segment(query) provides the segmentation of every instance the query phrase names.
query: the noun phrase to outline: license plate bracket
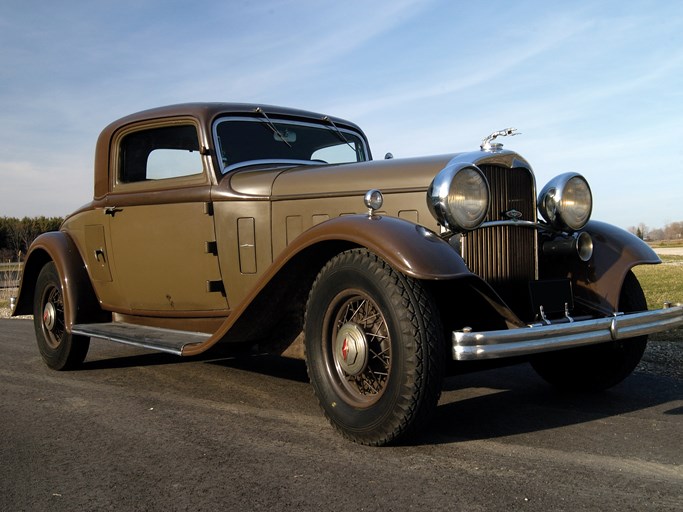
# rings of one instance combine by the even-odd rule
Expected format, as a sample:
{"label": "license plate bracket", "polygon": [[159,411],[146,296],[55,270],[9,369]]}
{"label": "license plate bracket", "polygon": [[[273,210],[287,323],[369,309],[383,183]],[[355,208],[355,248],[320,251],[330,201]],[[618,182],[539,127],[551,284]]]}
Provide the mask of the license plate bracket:
{"label": "license plate bracket", "polygon": [[571,281],[568,279],[551,279],[547,280],[533,281],[529,283],[529,288],[532,306],[534,313],[538,315],[542,308],[546,315],[564,314],[572,311],[574,307],[573,293]]}

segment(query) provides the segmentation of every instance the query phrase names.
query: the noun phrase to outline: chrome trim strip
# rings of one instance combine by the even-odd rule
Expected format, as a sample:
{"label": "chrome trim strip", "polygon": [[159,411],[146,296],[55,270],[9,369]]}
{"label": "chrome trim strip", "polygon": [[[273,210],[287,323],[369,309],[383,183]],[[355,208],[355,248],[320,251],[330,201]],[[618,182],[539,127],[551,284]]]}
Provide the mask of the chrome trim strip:
{"label": "chrome trim strip", "polygon": [[225,167],[222,172],[225,174],[231,171],[245,167],[264,165],[269,165],[275,167],[283,167],[302,166],[306,165],[308,166],[315,165],[317,166],[326,165],[321,162],[319,162],[308,160],[284,159],[261,159],[257,160],[247,160],[235,163]]}
{"label": "chrome trim strip", "polygon": [[[274,195],[270,198],[273,202],[278,201],[285,201],[301,199],[320,199],[344,197],[363,197],[367,191],[367,189],[363,190],[352,190],[340,192],[309,193],[305,194]],[[405,188],[401,189],[393,188],[383,188],[381,191],[385,197],[392,194],[409,193],[421,193],[426,192],[426,188]],[[334,164],[337,165],[347,165],[345,164]],[[248,198],[252,196],[244,196]]]}
{"label": "chrome trim strip", "polygon": [[507,226],[522,227],[534,229],[542,229],[546,231],[547,227],[539,223],[531,221],[521,220],[501,220],[497,221],[487,221],[481,224],[477,229],[499,226]]}
{"label": "chrome trim strip", "polygon": [[555,350],[565,349],[631,338],[639,336],[672,329],[683,326],[683,304],[679,304],[667,308],[629,314],[616,314],[610,317],[550,325],[535,325],[524,328],[505,330],[475,332],[467,328],[452,333],[452,356],[455,361],[490,359],[528,355]]}

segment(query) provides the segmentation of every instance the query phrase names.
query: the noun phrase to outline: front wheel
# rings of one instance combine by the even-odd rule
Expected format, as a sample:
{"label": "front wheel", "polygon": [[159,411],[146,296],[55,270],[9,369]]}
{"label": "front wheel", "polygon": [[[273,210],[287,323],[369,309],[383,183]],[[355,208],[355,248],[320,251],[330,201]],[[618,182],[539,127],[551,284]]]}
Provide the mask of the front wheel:
{"label": "front wheel", "polygon": [[88,351],[90,340],[86,337],[73,335],[67,332],[64,311],[64,301],[60,279],[54,263],[50,262],[43,267],[37,279],[34,297],[33,313],[34,325],[38,347],[41,355],[48,367],[57,370],[66,370],[76,368],[84,361]]}
{"label": "front wheel", "polygon": [[[638,364],[645,350],[648,335],[564,351],[541,354],[532,359],[531,364],[536,371],[544,380],[565,391],[599,391],[614,386],[630,375]],[[619,309],[623,312],[647,311],[647,303],[640,284],[634,274],[630,271],[626,276],[620,294]]]}
{"label": "front wheel", "polygon": [[320,272],[309,295],[305,324],[306,360],[310,379],[323,411],[333,426],[346,437],[361,444],[382,445],[399,440],[419,430],[435,409],[441,392],[445,355],[441,326],[436,307],[430,295],[419,282],[399,274],[374,254],[358,248],[336,255]]}

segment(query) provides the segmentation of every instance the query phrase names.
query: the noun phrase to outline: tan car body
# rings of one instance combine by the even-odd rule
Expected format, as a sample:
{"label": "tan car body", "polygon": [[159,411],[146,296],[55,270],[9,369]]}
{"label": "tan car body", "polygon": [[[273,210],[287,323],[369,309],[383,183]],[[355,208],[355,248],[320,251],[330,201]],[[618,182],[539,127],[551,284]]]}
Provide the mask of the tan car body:
{"label": "tan car body", "polygon": [[373,161],[365,135],[355,124],[320,114],[276,107],[239,104],[186,104],[145,111],[116,121],[104,129],[97,141],[93,200],[66,218],[59,231],[38,236],[28,252],[14,314],[33,314],[37,345],[44,362],[56,371],[75,368],[84,362],[93,337],[186,356],[202,353],[219,342],[257,344],[260,351],[305,359],[312,387],[327,418],[342,435],[356,442],[375,446],[395,442],[418,432],[436,409],[446,372],[489,364],[529,361],[541,378],[562,389],[596,391],[616,385],[633,371],[644,353],[648,334],[683,325],[683,305],[666,303],[662,310],[648,310],[643,290],[631,270],[635,265],[659,263],[659,258],[642,240],[613,226],[590,220],[593,199],[587,180],[576,172],[555,176],[538,195],[530,163],[492,140],[515,133],[512,128],[490,134],[477,151],[421,158]]}
{"label": "tan car body", "polygon": [[[334,254],[351,247],[366,247],[404,274],[422,280],[446,281],[456,294],[458,286],[476,288],[486,295],[499,313],[507,308],[488,285],[470,272],[460,255],[437,235],[439,227],[428,210],[425,196],[431,179],[454,158],[501,165],[531,167],[513,152],[457,154],[434,157],[309,167],[259,166],[221,175],[211,135],[212,122],[220,115],[252,115],[254,105],[194,104],[151,110],[124,118],[108,126],[99,137],[95,158],[94,199],[65,220],[60,232],[39,236],[28,256],[15,314],[31,313],[33,286],[43,262],[53,260],[58,268],[64,292],[67,329],[75,324],[99,322],[108,317],[135,324],[212,334],[205,342],[185,345],[182,355],[198,354],[222,339],[244,341],[254,335],[266,336],[265,329],[254,329],[264,316],[274,315],[264,304],[270,302],[278,309],[303,309],[307,290],[316,272]],[[151,183],[119,183],[116,176],[119,140],[126,134],[139,129],[190,122],[198,129],[203,165],[201,174]],[[605,224],[591,223],[587,229],[594,235],[596,257],[585,271],[567,265],[566,274],[578,273],[578,294],[604,311],[617,311],[619,284],[633,265],[660,262],[652,250]],[[385,201],[381,211],[369,216],[363,203],[363,195],[370,189],[381,188]],[[270,108],[268,114],[304,118],[313,114],[288,109]],[[516,326],[525,324],[508,311],[503,314]],[[344,120],[335,120],[339,125],[361,130]],[[280,297],[285,288],[289,297]],[[458,278],[468,278],[460,285]]]}

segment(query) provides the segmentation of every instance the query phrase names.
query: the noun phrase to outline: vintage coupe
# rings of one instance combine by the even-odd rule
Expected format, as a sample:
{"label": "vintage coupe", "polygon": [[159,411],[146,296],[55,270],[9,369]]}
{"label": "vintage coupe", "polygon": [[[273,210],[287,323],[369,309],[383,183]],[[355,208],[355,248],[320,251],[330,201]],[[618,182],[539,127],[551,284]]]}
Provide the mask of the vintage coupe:
{"label": "vintage coupe", "polygon": [[683,305],[666,303],[663,309],[649,311],[632,267],[660,261],[645,243],[623,230],[591,219],[592,195],[586,179],[575,171],[558,175],[537,194],[531,164],[495,140],[515,132],[511,129],[492,133],[477,151],[422,158],[373,160],[365,134],[353,123],[330,116],[266,105],[208,103],[175,105],[141,112],[116,121],[103,130],[96,145],[93,200],[68,217],[59,231],[42,234],[30,247],[14,314],[33,314],[39,350],[48,367],[60,370],[76,367],[85,360],[91,336],[186,356],[198,355],[218,343],[253,343],[277,353],[305,358],[312,385],[327,419],[345,436],[362,444],[383,445],[417,432],[436,407],[445,374],[480,361],[529,362],[544,379],[558,387],[575,390],[600,390],[617,384],[635,368],[645,348],[648,334],[683,325]]}

